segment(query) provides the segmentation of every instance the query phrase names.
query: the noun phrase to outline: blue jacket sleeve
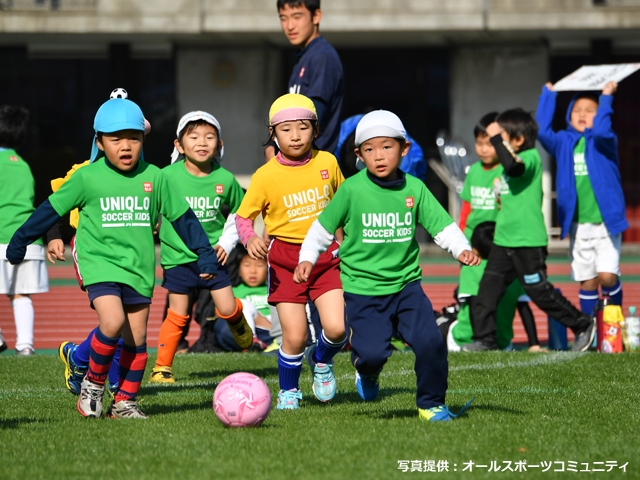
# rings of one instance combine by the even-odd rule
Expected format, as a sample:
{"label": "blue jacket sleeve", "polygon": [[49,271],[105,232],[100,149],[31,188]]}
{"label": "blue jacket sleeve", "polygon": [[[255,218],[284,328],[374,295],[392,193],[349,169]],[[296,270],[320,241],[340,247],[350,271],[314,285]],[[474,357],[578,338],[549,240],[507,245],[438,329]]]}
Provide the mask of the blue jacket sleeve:
{"label": "blue jacket sleeve", "polygon": [[593,126],[591,134],[597,149],[608,158],[617,162],[618,157],[617,152],[617,137],[612,128],[611,118],[613,111],[612,105],[613,101],[613,95],[600,95],[597,113],[594,119]]}
{"label": "blue jacket sleeve", "polygon": [[557,157],[557,150],[560,144],[559,137],[557,133],[553,131],[552,124],[555,111],[557,92],[550,91],[545,85],[539,98],[538,106],[536,114],[536,120],[539,126],[538,139],[548,153]]}
{"label": "blue jacket sleeve", "polygon": [[202,273],[217,274],[219,265],[216,253],[211,245],[207,236],[191,208],[190,208],[180,217],[171,223],[174,228],[187,247],[198,255],[197,263]]}
{"label": "blue jacket sleeve", "polygon": [[47,199],[36,209],[22,226],[15,232],[8,245],[6,251],[6,257],[9,262],[14,265],[19,264],[23,261],[28,246],[40,238],[50,229],[56,224],[61,217],[58,214]]}
{"label": "blue jacket sleeve", "polygon": [[328,112],[329,114],[329,109],[326,102],[322,99],[317,97],[310,97],[313,102],[316,110],[319,125],[322,126],[326,125],[327,117]]}

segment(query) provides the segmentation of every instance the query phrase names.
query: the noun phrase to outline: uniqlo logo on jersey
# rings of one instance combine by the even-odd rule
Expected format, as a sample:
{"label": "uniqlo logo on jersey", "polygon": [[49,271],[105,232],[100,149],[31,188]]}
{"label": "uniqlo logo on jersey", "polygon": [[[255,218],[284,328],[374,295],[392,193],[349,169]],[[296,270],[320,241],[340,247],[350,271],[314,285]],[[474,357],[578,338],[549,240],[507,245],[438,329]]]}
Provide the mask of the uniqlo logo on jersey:
{"label": "uniqlo logo on jersey", "polygon": [[329,175],[328,170],[321,170],[321,175],[322,179],[326,180],[329,179]]}
{"label": "uniqlo logo on jersey", "polygon": [[143,182],[144,192],[152,192],[152,183],[150,182]]}
{"label": "uniqlo logo on jersey", "polygon": [[305,70],[305,67],[302,67],[299,74],[299,78],[302,78],[304,74]]}
{"label": "uniqlo logo on jersey", "polygon": [[223,194],[224,192],[224,185],[220,184],[217,184],[216,187],[216,194]]}
{"label": "uniqlo logo on jersey", "polygon": [[19,161],[19,157],[15,156],[11,156],[10,155],[9,160],[13,162],[17,162]]}
{"label": "uniqlo logo on jersey", "polygon": [[414,197],[406,197],[405,201],[406,203],[406,207],[408,208],[412,208],[414,205]]}

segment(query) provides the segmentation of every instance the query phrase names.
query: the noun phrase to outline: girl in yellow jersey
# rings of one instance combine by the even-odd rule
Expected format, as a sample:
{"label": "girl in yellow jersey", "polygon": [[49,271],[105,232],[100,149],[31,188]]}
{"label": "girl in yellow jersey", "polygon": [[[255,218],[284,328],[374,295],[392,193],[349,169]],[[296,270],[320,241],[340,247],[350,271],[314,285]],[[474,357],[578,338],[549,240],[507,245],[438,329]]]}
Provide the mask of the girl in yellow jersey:
{"label": "girl in yellow jersey", "polygon": [[[302,394],[298,385],[307,337],[306,303],[309,298],[314,302],[318,310],[323,329],[318,341],[307,350],[307,359],[313,371],[313,392],[317,399],[325,403],[335,397],[336,385],[332,362],[333,356],[342,349],[345,342],[343,293],[339,276],[338,244],[334,243],[319,260],[321,267],[314,271],[309,283],[297,284],[293,282],[293,273],[298,263],[300,247],[311,224],[327,205],[344,179],[335,157],[330,153],[313,149],[311,144],[318,133],[317,113],[312,100],[300,94],[288,94],[279,98],[272,104],[269,114],[271,139],[275,140],[281,150],[277,155],[256,171],[236,216],[239,238],[253,259],[268,258],[269,274],[269,303],[276,306],[282,327],[282,344],[278,353],[280,391],[276,409],[298,409]],[[269,245],[253,230],[253,221],[262,212],[266,227],[272,239]]]}

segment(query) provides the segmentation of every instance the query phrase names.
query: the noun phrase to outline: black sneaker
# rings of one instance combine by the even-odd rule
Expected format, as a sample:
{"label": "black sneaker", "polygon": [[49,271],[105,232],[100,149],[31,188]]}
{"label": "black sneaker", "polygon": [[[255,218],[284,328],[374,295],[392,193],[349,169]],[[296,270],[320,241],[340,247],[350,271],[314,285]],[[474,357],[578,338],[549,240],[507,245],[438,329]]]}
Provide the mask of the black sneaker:
{"label": "black sneaker", "polygon": [[594,336],[596,332],[595,323],[591,318],[592,317],[585,316],[586,320],[589,324],[586,329],[585,329],[579,333],[575,333],[575,338],[572,346],[571,351],[580,352],[585,351],[589,349],[593,342]]}
{"label": "black sneaker", "polygon": [[7,349],[7,344],[2,334],[2,332],[0,329],[0,353]]}
{"label": "black sneaker", "polygon": [[462,345],[461,350],[467,352],[475,352],[495,350],[499,349],[497,344],[494,339],[489,339],[482,341],[475,341],[469,344]]}

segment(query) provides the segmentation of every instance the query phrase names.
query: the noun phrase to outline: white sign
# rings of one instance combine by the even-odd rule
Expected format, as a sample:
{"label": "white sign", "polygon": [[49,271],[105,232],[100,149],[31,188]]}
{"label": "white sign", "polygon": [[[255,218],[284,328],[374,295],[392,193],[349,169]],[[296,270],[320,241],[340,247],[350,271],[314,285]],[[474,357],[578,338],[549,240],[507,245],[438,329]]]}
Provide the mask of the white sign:
{"label": "white sign", "polygon": [[639,69],[640,69],[640,63],[629,63],[625,64],[596,65],[584,66],[558,81],[553,87],[554,91],[575,91],[602,90],[607,83],[611,81],[619,82]]}

